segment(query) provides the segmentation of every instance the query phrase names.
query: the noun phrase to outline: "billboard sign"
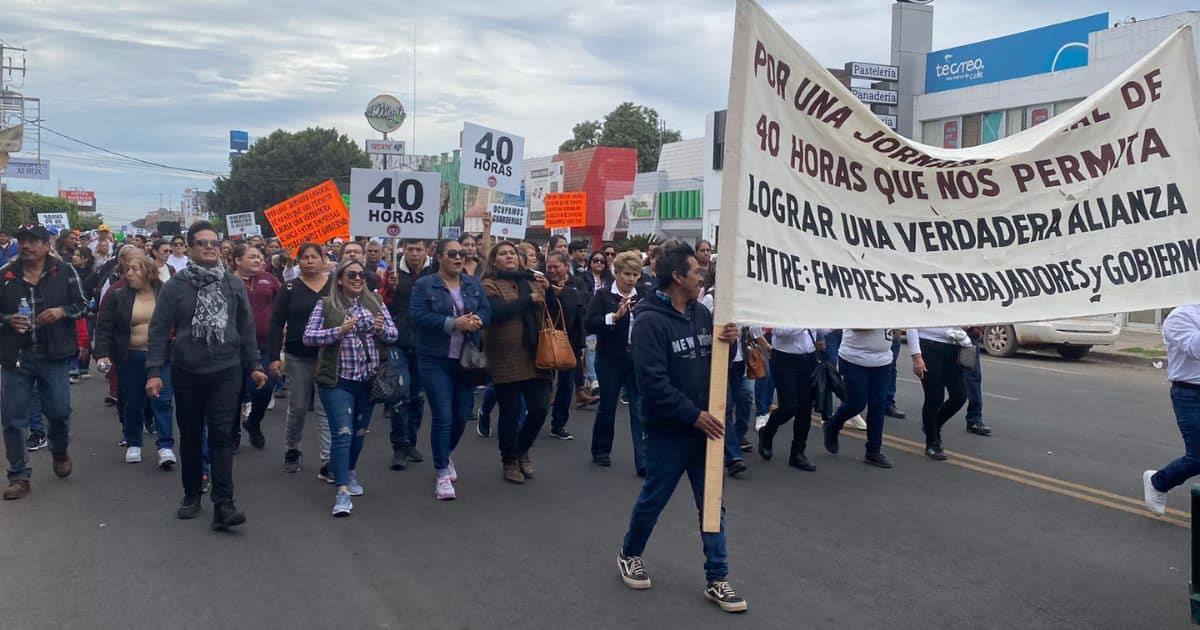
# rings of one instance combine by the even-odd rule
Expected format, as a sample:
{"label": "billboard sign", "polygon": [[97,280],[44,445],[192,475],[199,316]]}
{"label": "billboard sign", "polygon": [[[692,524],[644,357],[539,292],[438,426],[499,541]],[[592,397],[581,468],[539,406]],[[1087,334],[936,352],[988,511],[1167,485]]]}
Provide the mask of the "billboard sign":
{"label": "billboard sign", "polygon": [[50,176],[50,161],[13,157],[9,159],[6,166],[0,169],[0,177],[27,179],[49,180]]}
{"label": "billboard sign", "polygon": [[92,191],[73,189],[67,190],[60,190],[58,196],[82,207],[94,207],[95,203],[95,193]]}
{"label": "billboard sign", "polygon": [[845,64],[845,69],[851,78],[858,78],[876,81],[882,81],[895,82],[899,81],[900,70],[899,66],[852,61]]}
{"label": "billboard sign", "polygon": [[372,99],[368,104],[364,114],[370,126],[376,130],[386,134],[397,130],[403,123],[407,116],[401,101],[392,95],[382,94]]}
{"label": "billboard sign", "polygon": [[931,93],[1059,71],[1088,65],[1088,38],[1090,33],[1107,29],[1110,25],[1108,12],[993,39],[927,53],[925,92]]}
{"label": "billboard sign", "polygon": [[249,142],[248,132],[244,130],[230,130],[229,135],[229,149],[232,151],[244,151],[248,150]]}
{"label": "billboard sign", "polygon": [[405,142],[402,140],[387,140],[369,139],[365,141],[365,150],[368,155],[405,155]]}

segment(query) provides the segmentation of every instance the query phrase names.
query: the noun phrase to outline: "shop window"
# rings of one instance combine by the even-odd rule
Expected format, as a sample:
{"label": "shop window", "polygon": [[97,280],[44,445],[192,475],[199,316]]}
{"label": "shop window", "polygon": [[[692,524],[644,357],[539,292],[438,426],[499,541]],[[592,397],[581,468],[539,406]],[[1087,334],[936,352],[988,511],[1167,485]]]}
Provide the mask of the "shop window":
{"label": "shop window", "polygon": [[1005,112],[989,112],[982,115],[981,136],[981,144],[993,142],[1005,136]]}
{"label": "shop window", "polygon": [[1064,112],[1075,105],[1083,101],[1080,97],[1079,99],[1071,99],[1054,103],[1053,109],[1055,117],[1056,116]]}
{"label": "shop window", "polygon": [[1005,136],[1013,135],[1022,131],[1025,129],[1024,123],[1025,117],[1023,108],[1008,109],[1005,113],[1006,117],[1005,132]]}
{"label": "shop window", "polygon": [[982,115],[976,114],[974,115],[966,116],[962,117],[961,137],[960,147],[964,148],[978,146],[981,142]]}
{"label": "shop window", "polygon": [[942,121],[925,121],[922,125],[922,135],[921,142],[928,145],[935,146],[942,146]]}

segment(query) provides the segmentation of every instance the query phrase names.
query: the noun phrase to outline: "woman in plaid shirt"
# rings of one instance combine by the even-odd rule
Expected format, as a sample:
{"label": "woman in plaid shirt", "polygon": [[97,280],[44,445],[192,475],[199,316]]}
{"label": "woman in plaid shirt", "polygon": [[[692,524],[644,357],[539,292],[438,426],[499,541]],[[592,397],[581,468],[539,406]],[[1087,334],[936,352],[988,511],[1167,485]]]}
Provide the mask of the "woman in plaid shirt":
{"label": "woman in plaid shirt", "polygon": [[386,358],[385,344],[397,341],[398,332],[388,312],[376,294],[366,290],[367,271],[361,262],[346,260],[338,265],[334,274],[335,286],[330,295],[318,301],[305,329],[303,340],[306,345],[320,347],[316,367],[318,392],[327,415],[332,436],[330,455],[337,490],[332,516],[349,516],[353,506],[349,497],[363,494],[355,469],[374,407],[370,399],[370,380],[373,372]]}

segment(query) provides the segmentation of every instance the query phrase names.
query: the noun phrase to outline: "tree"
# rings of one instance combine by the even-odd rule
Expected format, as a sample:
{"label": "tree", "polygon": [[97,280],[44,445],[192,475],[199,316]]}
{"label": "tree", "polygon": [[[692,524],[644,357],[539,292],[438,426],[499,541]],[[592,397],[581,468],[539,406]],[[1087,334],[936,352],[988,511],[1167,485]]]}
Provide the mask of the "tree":
{"label": "tree", "polygon": [[25,191],[14,191],[6,194],[4,198],[4,215],[2,225],[6,230],[13,230],[21,225],[38,221],[38,213],[66,213],[70,227],[84,231],[95,230],[103,221],[103,216],[97,213],[81,212],[78,205],[65,199],[47,196]]}
{"label": "tree", "polygon": [[679,141],[682,137],[679,131],[667,129],[655,109],[624,102],[606,115],[602,124],[598,121],[583,121],[573,128],[574,137],[560,145],[560,151],[569,151],[596,146],[625,147],[635,148],[638,153],[639,172],[648,172],[656,170],[662,144]]}
{"label": "tree", "polygon": [[600,138],[602,126],[601,121],[584,121],[573,126],[573,138],[563,142],[559,147],[559,152],[569,152],[593,147],[597,146]]}
{"label": "tree", "polygon": [[273,233],[263,213],[268,208],[327,179],[333,179],[344,193],[348,191],[351,167],[367,168],[371,166],[370,158],[352,139],[334,129],[310,128],[299,132],[276,131],[259,140],[244,154],[232,162],[229,177],[219,177],[214,181],[215,189],[210,198],[212,212],[222,217],[228,214],[253,211],[266,236]]}
{"label": "tree", "polygon": [[29,222],[29,212],[27,202],[14,191],[3,189],[2,210],[2,219],[0,219],[0,228],[12,236],[23,225]]}

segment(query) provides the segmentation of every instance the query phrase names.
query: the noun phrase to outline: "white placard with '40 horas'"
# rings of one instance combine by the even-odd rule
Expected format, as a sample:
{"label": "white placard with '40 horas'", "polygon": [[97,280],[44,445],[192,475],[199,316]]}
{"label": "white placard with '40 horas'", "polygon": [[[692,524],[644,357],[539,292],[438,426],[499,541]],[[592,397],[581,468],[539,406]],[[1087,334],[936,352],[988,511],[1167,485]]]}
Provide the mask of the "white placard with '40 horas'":
{"label": "white placard with '40 horas'", "polygon": [[523,148],[524,140],[521,136],[465,122],[462,137],[463,154],[460,170],[460,183],[514,195],[521,195]]}
{"label": "white placard with '40 horas'", "polygon": [[350,230],[352,235],[359,236],[434,239],[438,238],[438,218],[441,187],[441,175],[435,172],[412,172],[353,168],[351,172]]}

